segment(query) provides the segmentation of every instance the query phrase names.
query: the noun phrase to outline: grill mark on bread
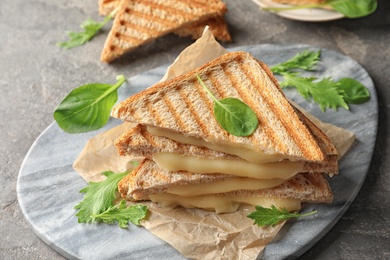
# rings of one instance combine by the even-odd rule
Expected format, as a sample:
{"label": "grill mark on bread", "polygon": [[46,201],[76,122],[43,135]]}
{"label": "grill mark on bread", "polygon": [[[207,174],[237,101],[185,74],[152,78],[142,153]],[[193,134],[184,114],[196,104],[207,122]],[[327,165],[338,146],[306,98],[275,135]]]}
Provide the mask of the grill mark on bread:
{"label": "grill mark on bread", "polygon": [[[101,60],[105,62],[110,62],[128,52],[140,46],[165,35],[195,23],[204,21],[222,15],[226,12],[226,5],[221,1],[214,1],[213,4],[203,2],[203,6],[199,1],[198,7],[190,1],[153,0],[152,0],[131,0],[126,1],[121,1],[118,6],[120,11],[115,15],[114,23],[105,43],[101,56]],[[129,36],[143,40],[135,43],[133,42],[118,41],[115,35],[118,31],[117,27],[121,27],[124,23],[123,20],[141,27],[148,28],[153,28],[154,32],[150,33],[140,30],[136,30]],[[119,48],[113,48],[115,42],[119,42]],[[142,36],[136,37],[138,33]],[[153,37],[147,37],[151,35]]]}
{"label": "grill mark on bread", "polygon": [[[274,103],[274,99],[268,95],[270,93],[262,91],[260,84],[266,84],[262,80],[259,85],[256,79],[249,74],[253,69],[253,66],[257,67],[256,63],[248,64],[242,62],[242,57],[238,57],[237,65],[250,83],[249,85],[259,93],[259,97],[261,97],[262,104],[267,110],[266,114],[264,111],[259,111],[259,107],[253,107],[257,115],[261,118],[259,127],[263,127],[266,126],[265,129],[262,129],[269,140],[272,144],[273,147],[277,147],[278,150],[285,152],[292,146],[297,144],[291,139],[289,135],[290,133],[284,124],[280,121],[281,111]],[[245,95],[245,90],[241,89],[240,88],[240,92],[250,101],[253,99],[246,94]],[[279,129],[279,134],[277,133],[278,129],[275,127],[283,127],[283,129]],[[270,121],[269,118],[275,119],[275,122]],[[270,88],[270,92],[274,90],[274,88]],[[265,123],[265,125],[261,126],[261,122]],[[268,113],[272,115],[267,116]],[[259,74],[255,76],[261,76]],[[266,76],[264,80],[267,80]],[[287,140],[292,143],[288,143]]]}
{"label": "grill mark on bread", "polygon": [[[211,134],[208,128],[207,125],[203,124],[202,121],[203,121],[199,114],[197,110],[193,105],[193,103],[189,99],[187,94],[183,92],[185,91],[184,88],[180,88],[179,87],[178,92],[185,104],[187,109],[189,110],[189,113],[197,124],[197,128],[201,130],[202,134],[207,135]],[[190,84],[195,84],[195,80],[190,80],[192,81],[188,82]]]}
{"label": "grill mark on bread", "polygon": [[[187,126],[186,122],[184,122],[181,116],[182,116],[173,105],[173,103],[168,96],[164,94],[161,98],[168,108],[169,111],[174,118],[178,127],[183,129],[183,131],[185,131],[187,130]],[[176,89],[177,91],[177,86]]]}

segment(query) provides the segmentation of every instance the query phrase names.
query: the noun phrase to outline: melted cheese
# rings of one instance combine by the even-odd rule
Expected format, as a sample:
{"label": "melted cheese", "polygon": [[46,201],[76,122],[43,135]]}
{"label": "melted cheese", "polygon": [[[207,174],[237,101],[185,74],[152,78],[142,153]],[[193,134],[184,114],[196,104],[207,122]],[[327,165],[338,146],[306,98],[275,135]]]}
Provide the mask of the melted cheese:
{"label": "melted cheese", "polygon": [[301,206],[301,202],[299,200],[291,199],[268,198],[260,197],[224,197],[213,195],[207,195],[187,197],[182,197],[170,194],[164,194],[162,195],[151,195],[149,196],[152,201],[160,204],[160,206],[168,208],[173,208],[180,205],[186,208],[199,208],[216,211],[218,213],[229,213],[237,211],[241,204],[258,205],[265,207],[269,207],[273,205],[278,208],[285,208],[289,211],[295,211],[300,210]]}
{"label": "melted cheese", "polygon": [[215,181],[208,183],[181,185],[175,185],[168,187],[167,193],[182,196],[196,196],[200,195],[222,193],[244,189],[247,190],[256,190],[270,188],[275,187],[286,181],[282,179],[261,180],[249,178],[229,178],[223,180]]}
{"label": "melted cheese", "polygon": [[180,143],[189,144],[202,147],[206,147],[213,150],[223,152],[229,154],[235,155],[240,157],[247,161],[259,164],[263,163],[280,161],[284,159],[292,159],[280,154],[274,154],[262,153],[254,150],[248,147],[243,145],[239,146],[232,146],[220,144],[214,144],[198,138],[187,136],[169,131],[152,127],[147,127],[147,131],[152,134],[156,136],[162,136],[171,139]]}
{"label": "melted cheese", "polygon": [[244,177],[247,177],[259,179],[288,179],[295,175],[303,170],[304,163],[299,161],[293,162],[278,162],[272,163],[256,164],[241,160],[226,160],[203,158],[188,156],[184,156],[172,153],[159,153],[152,156],[153,160],[163,169],[169,171],[178,171],[182,170],[195,173],[221,173]]}

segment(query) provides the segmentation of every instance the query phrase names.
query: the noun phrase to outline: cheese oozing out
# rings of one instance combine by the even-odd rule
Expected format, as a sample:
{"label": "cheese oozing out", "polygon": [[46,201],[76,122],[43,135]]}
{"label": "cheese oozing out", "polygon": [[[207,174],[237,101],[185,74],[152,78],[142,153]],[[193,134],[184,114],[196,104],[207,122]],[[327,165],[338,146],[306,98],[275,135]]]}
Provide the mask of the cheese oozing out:
{"label": "cheese oozing out", "polygon": [[180,205],[186,208],[200,208],[208,210],[213,210],[217,213],[231,213],[237,211],[241,204],[247,204],[255,206],[257,205],[265,207],[270,207],[273,205],[278,208],[285,208],[289,211],[296,211],[300,210],[301,206],[300,200],[294,199],[267,198],[263,197],[249,197],[239,196],[229,197],[213,195],[206,195],[187,197],[181,197],[176,195],[170,194],[161,194],[157,195],[149,195],[149,197],[152,201],[157,203],[161,206],[165,208],[173,208]]}
{"label": "cheese oozing out", "polygon": [[304,162],[298,161],[292,162],[286,161],[270,163],[256,164],[241,160],[232,160],[214,159],[191,156],[185,156],[174,153],[157,153],[152,156],[152,158],[157,164],[161,168],[167,171],[178,171],[182,170],[195,173],[207,174],[218,173],[228,174],[243,177],[247,177],[259,179],[288,179],[302,171],[304,167]]}
{"label": "cheese oozing out", "polygon": [[207,194],[211,194],[224,193],[243,189],[243,186],[247,190],[256,190],[276,187],[277,186],[285,182],[285,180],[281,179],[258,180],[258,179],[247,178],[233,177],[234,178],[229,178],[212,182],[199,184],[199,183],[194,184],[180,185],[173,185],[167,188],[167,193],[185,197],[203,195]]}
{"label": "cheese oozing out", "polygon": [[275,154],[263,153],[253,150],[248,147],[242,145],[240,146],[233,146],[221,144],[214,144],[198,138],[194,137],[187,136],[162,129],[148,126],[147,131],[153,135],[158,136],[162,136],[171,139],[180,143],[189,144],[202,147],[206,147],[212,150],[223,152],[229,154],[235,155],[240,157],[247,161],[254,163],[259,164],[270,162],[275,162],[280,161],[284,159],[288,159],[292,160],[293,159],[281,154]]}

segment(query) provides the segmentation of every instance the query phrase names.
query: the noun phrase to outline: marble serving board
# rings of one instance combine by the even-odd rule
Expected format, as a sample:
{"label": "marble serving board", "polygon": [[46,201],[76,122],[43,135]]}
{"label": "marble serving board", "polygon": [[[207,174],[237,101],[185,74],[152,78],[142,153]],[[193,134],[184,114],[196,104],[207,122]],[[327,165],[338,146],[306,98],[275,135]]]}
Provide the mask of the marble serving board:
{"label": "marble serving board", "polygon": [[[95,224],[79,224],[75,215],[74,206],[84,198],[79,192],[87,183],[73,170],[72,166],[88,139],[121,123],[118,119],[110,119],[109,123],[98,131],[73,135],[64,132],[53,122],[35,141],[24,160],[19,173],[17,185],[17,193],[20,206],[26,218],[38,236],[60,254],[71,259],[184,259],[176,250],[143,228],[132,225],[127,229],[122,229],[115,225]],[[356,62],[350,58],[334,51],[322,49],[322,57],[317,70],[306,75],[325,77],[331,76],[335,79],[350,77],[359,81],[369,88],[372,96],[369,102],[362,105],[351,106],[349,111],[342,109],[338,111],[327,110],[324,114],[316,104],[305,100],[294,90],[285,90],[285,95],[323,121],[345,128],[355,133],[357,139],[351,149],[340,161],[340,174],[329,180],[336,200],[330,205],[306,205],[305,210],[318,210],[318,217],[305,221],[288,221],[276,238],[265,250],[259,258],[272,259],[296,258],[316,243],[340,218],[352,202],[360,189],[368,172],[376,138],[378,109],[376,94],[373,83],[367,72]],[[305,45],[255,45],[235,48],[230,50],[247,51],[270,66],[286,60],[299,52],[306,50],[319,50],[319,48]],[[126,85],[119,89],[119,101],[159,81],[165,72],[167,66],[162,66],[129,79]]]}

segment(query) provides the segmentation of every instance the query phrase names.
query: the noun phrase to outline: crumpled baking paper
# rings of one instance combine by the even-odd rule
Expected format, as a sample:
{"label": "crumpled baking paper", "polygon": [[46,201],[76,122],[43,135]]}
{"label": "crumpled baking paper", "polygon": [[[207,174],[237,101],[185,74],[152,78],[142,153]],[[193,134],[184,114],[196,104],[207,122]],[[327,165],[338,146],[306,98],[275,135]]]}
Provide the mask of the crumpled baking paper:
{"label": "crumpled baking paper", "polygon": [[[173,209],[164,209],[151,202],[142,202],[148,206],[150,214],[147,220],[142,221],[142,225],[151,232],[171,245],[187,258],[196,259],[255,259],[276,235],[283,225],[283,222],[273,227],[259,227],[253,224],[253,220],[246,218],[248,214],[255,210],[253,206],[242,206],[237,212],[228,214],[219,214],[199,209],[187,209],[180,207]],[[133,125],[129,123],[125,123],[119,126],[98,135],[89,140],[82,152],[73,165],[75,170],[87,181],[101,181],[104,177],[99,173],[109,170],[116,172],[121,172],[132,169],[131,160],[137,160],[137,158],[123,157],[119,156],[113,144],[114,140]],[[192,69],[200,66],[224,54],[226,50],[216,41],[206,26],[202,37],[182,52],[168,69],[161,81],[175,77]],[[343,155],[355,139],[353,133],[338,127],[320,121],[312,116],[304,113],[326,133]]]}

